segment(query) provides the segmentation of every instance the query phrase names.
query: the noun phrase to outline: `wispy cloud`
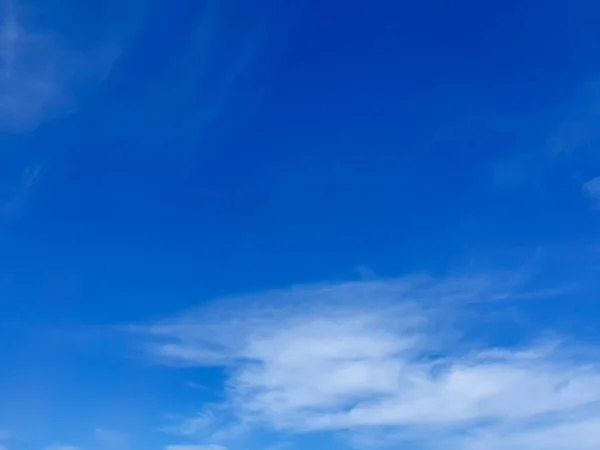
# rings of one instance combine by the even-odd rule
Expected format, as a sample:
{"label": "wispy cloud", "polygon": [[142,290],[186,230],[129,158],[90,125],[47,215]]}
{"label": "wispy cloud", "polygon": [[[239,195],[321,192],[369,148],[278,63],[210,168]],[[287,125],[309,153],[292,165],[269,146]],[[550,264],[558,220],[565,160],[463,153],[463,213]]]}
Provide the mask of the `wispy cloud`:
{"label": "wispy cloud", "polygon": [[227,450],[226,448],[220,445],[170,445],[165,447],[165,450]]}
{"label": "wispy cloud", "polygon": [[517,346],[498,346],[480,336],[473,340],[465,330],[460,310],[470,304],[520,295],[517,286],[503,278],[478,276],[436,280],[418,277],[394,280],[296,287],[292,289],[217,301],[214,306],[193,311],[149,327],[147,331],[153,342],[149,348],[155,358],[164,363],[225,367],[229,375],[225,382],[226,402],[214,408],[209,407],[197,417],[187,421],[187,435],[197,432],[200,438],[214,437],[222,423],[241,424],[288,433],[331,432],[370,435],[381,433],[397,442],[410,439],[427,448],[447,448],[492,450],[498,448],[572,449],[572,441],[567,440],[576,430],[587,431],[589,446],[600,440],[600,427],[596,433],[590,421],[600,412],[600,363],[595,355],[557,340],[542,339]]}
{"label": "wispy cloud", "polygon": [[[248,14],[248,24],[235,24],[236,28],[247,30],[241,34],[242,39],[229,32],[227,13],[227,2],[212,0],[207,3],[206,11],[202,15],[178,66],[185,65],[185,70],[176,72],[177,88],[166,93],[170,99],[182,101],[186,110],[192,111],[193,125],[200,137],[208,125],[219,119],[234,98],[246,73],[252,70],[256,59],[272,42],[275,37],[273,33],[292,16],[297,15],[299,7],[303,2],[295,2],[293,6],[287,2],[276,1],[257,5],[252,14]],[[216,51],[222,42],[228,42],[228,46],[235,49],[232,53],[224,52],[216,58]],[[285,5],[286,10],[282,17],[283,9],[280,5]],[[226,61],[227,63],[220,67]]]}
{"label": "wispy cloud", "polygon": [[17,186],[9,190],[5,198],[0,199],[0,218],[6,218],[13,217],[21,212],[30,194],[30,192],[37,182],[41,172],[41,165],[37,165],[30,168],[25,169]]}
{"label": "wispy cloud", "polygon": [[14,2],[10,1],[5,4],[4,19],[0,26],[0,126],[5,130],[20,130],[34,128],[51,110],[69,108],[68,102],[62,81],[56,67],[57,53],[57,43],[53,42],[53,36],[40,34],[26,30],[20,20]]}
{"label": "wispy cloud", "polygon": [[499,158],[492,161],[489,180],[493,186],[501,188],[514,188],[527,186],[538,187],[557,181],[553,177],[548,178],[548,174],[556,174],[557,169],[564,172],[565,181],[571,179],[573,175],[596,161],[596,150],[600,142],[600,132],[597,124],[600,119],[600,83],[597,77],[592,76],[579,86],[573,87],[570,99],[557,101],[551,108],[545,107],[537,111],[531,111],[524,114],[518,111],[513,114],[496,116],[494,113],[486,115],[479,128],[487,130],[488,138],[496,138],[506,140],[507,149]]}
{"label": "wispy cloud", "polygon": [[53,445],[46,447],[46,449],[44,450],[79,450],[79,448],[75,446],[70,445],[58,444],[53,444]]}
{"label": "wispy cloud", "polygon": [[128,434],[116,430],[101,428],[96,428],[94,431],[95,438],[103,444],[103,446],[111,448],[125,448],[129,446],[130,442],[130,438]]}
{"label": "wispy cloud", "polygon": [[595,205],[600,207],[600,176],[595,178],[591,179],[584,183],[582,188],[584,193]]}
{"label": "wispy cloud", "polygon": [[[86,89],[98,83],[105,78],[110,71],[121,49],[113,42],[106,41],[85,49],[77,44],[79,36],[67,36],[58,28],[33,26],[32,14],[45,14],[45,19],[57,16],[65,12],[59,10],[45,11],[38,10],[44,3],[37,4],[37,9],[31,5],[26,9],[18,7],[19,3],[13,0],[3,0],[0,4],[0,131],[22,132],[36,128],[41,122],[68,114],[76,109],[81,95]],[[71,16],[70,21],[77,23],[79,19]],[[115,28],[119,25],[116,20],[119,15],[115,13]]]}
{"label": "wispy cloud", "polygon": [[510,426],[485,429],[466,438],[463,447],[467,450],[516,450],[525,449],[563,450],[575,448],[579,450],[591,450],[600,448],[600,419],[596,418],[576,418],[557,423],[531,424],[527,426]]}

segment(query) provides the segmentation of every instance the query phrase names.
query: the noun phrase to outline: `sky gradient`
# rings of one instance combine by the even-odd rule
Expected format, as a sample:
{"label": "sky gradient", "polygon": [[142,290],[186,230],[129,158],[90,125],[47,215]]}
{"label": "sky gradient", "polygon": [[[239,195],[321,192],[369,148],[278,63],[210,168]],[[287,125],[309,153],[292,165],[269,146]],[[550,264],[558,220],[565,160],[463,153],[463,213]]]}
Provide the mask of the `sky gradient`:
{"label": "sky gradient", "polygon": [[238,0],[0,0],[0,450],[381,450],[597,450],[600,446],[600,30],[600,3],[590,0],[407,2],[390,1]]}

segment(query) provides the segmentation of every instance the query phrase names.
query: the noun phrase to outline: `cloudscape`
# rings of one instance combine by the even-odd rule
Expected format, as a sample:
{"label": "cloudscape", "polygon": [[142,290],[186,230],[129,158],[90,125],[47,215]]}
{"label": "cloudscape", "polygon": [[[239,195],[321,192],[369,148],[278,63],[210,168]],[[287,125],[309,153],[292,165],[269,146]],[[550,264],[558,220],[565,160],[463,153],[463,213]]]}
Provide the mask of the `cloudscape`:
{"label": "cloudscape", "polygon": [[388,450],[595,450],[600,448],[600,231],[600,5],[590,1],[474,2],[321,1],[161,0],[0,0],[0,450]]}

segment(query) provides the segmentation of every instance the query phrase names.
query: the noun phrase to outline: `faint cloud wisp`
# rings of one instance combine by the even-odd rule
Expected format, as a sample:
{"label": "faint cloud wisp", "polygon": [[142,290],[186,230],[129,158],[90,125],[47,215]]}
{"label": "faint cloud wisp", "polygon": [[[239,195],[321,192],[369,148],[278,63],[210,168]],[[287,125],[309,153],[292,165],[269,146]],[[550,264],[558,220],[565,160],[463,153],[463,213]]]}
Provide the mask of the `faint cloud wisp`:
{"label": "faint cloud wisp", "polygon": [[0,25],[0,52],[1,58],[0,65],[0,125],[4,129],[29,129],[39,122],[44,112],[52,102],[60,101],[60,87],[57,82],[53,66],[48,58],[52,51],[52,43],[47,38],[26,32],[19,23],[13,2],[9,2],[5,9],[3,21]]}
{"label": "faint cloud wisp", "polygon": [[[57,25],[62,14],[68,14],[51,3],[28,4],[26,9],[14,0],[1,0],[0,5],[0,132],[23,132],[33,130],[42,122],[69,114],[77,108],[83,94],[107,76],[120,52],[123,43],[100,36],[94,44],[86,47],[78,44],[82,39],[78,36],[66,36]],[[113,28],[118,29],[120,17],[116,9],[110,19],[115,21]],[[39,25],[38,16],[43,16],[48,23],[44,26]],[[69,17],[75,23],[84,19],[76,17]],[[46,18],[57,18],[54,22]],[[119,7],[123,11],[127,8]]]}
{"label": "faint cloud wisp", "polygon": [[94,435],[97,440],[102,443],[104,447],[119,449],[123,449],[128,447],[130,443],[129,435],[125,433],[116,430],[100,428],[94,429]]}
{"label": "faint cloud wisp", "polygon": [[38,165],[27,169],[23,173],[20,181],[15,188],[11,188],[7,194],[0,201],[0,218],[8,219],[19,215],[26,203],[32,189],[38,181],[42,167]]}
{"label": "faint cloud wisp", "polygon": [[585,195],[593,202],[596,207],[600,207],[600,176],[595,178],[591,179],[584,183],[582,188]]}

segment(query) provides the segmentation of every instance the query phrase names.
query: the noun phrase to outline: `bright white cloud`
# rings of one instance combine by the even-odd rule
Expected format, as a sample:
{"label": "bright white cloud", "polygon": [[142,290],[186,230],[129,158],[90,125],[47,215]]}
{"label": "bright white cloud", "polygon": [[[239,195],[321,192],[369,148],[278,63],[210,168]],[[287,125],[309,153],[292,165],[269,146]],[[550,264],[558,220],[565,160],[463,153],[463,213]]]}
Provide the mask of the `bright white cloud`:
{"label": "bright white cloud", "polygon": [[596,205],[600,206],[600,177],[596,177],[587,181],[583,185],[583,191]]}
{"label": "bright white cloud", "polygon": [[600,439],[600,427],[595,430],[590,421],[600,410],[600,368],[597,361],[585,352],[545,340],[516,348],[499,348],[480,338],[473,342],[461,329],[460,309],[475,303],[520,295],[512,282],[491,277],[468,277],[439,281],[423,278],[311,286],[215,302],[216,307],[197,310],[152,326],[148,330],[155,340],[150,348],[161,362],[200,366],[217,365],[227,368],[227,403],[187,421],[180,430],[185,435],[210,433],[213,414],[227,414],[231,421],[293,433],[316,431],[374,433],[386,430],[386,436],[401,440],[410,437],[433,449],[439,442],[464,450],[493,450],[497,448],[572,449],[567,437],[581,430],[592,445]]}

